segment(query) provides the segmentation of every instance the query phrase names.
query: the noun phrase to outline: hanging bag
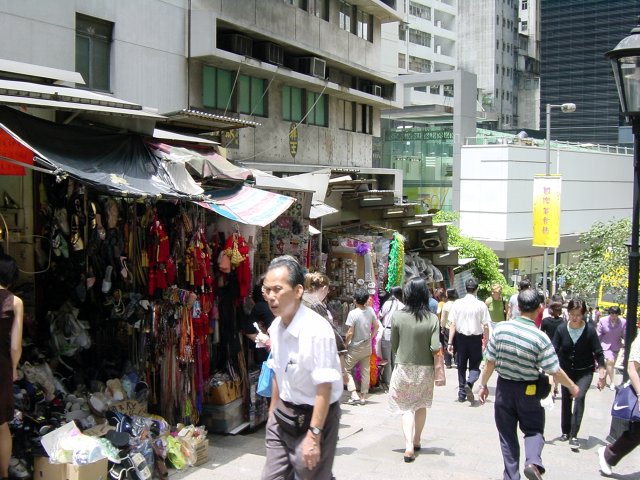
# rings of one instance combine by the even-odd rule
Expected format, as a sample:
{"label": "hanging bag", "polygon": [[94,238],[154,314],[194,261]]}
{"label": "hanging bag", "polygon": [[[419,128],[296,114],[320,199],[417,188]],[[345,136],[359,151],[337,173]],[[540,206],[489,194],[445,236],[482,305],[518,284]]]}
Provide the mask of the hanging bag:
{"label": "hanging bag", "polygon": [[435,382],[434,382],[436,386],[446,386],[446,380],[444,360],[444,356],[442,346],[434,357],[434,370]]}
{"label": "hanging bag", "polygon": [[612,417],[620,418],[620,419],[631,422],[640,422],[640,403],[638,400],[637,394],[630,382],[628,382],[617,388],[614,402],[612,406],[611,413]]}
{"label": "hanging bag", "polygon": [[272,392],[273,370],[267,363],[273,358],[270,352],[267,360],[263,362],[261,372],[259,376],[256,392],[259,395],[263,397],[269,398],[272,396]]}

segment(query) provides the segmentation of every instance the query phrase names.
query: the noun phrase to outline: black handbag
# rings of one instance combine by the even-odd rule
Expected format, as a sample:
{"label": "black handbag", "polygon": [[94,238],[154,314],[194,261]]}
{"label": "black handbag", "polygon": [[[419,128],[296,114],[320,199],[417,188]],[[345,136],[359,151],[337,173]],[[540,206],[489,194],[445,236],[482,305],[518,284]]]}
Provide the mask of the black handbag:
{"label": "black handbag", "polygon": [[536,382],[536,397],[542,400],[547,398],[551,391],[551,384],[546,374],[542,372],[539,372],[538,378]]}
{"label": "black handbag", "polygon": [[298,437],[306,433],[310,426],[312,413],[312,409],[305,409],[287,408],[291,412],[287,412],[277,407],[274,410],[275,419],[278,424],[285,432],[294,437]]}

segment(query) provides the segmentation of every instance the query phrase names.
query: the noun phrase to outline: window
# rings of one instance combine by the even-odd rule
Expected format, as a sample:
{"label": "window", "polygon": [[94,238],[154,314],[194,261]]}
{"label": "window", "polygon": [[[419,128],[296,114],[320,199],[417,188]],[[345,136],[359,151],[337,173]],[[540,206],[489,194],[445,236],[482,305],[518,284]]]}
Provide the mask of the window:
{"label": "window", "polygon": [[373,16],[359,10],[357,12],[357,36],[366,40],[371,41],[373,40],[372,34],[373,32]]}
{"label": "window", "polygon": [[[305,123],[312,125],[324,126],[328,126],[327,97],[318,93],[307,91],[298,87],[282,86],[282,119],[286,121],[293,121],[298,122],[305,118]],[[305,117],[308,110],[309,114]]]}
{"label": "window", "polygon": [[406,68],[406,55],[401,53],[400,53],[398,55],[398,68],[402,68],[402,69]]}
{"label": "window", "polygon": [[349,32],[353,31],[352,27],[353,17],[353,6],[343,0],[339,0],[339,26],[340,28]]}
{"label": "window", "polygon": [[310,14],[325,20],[329,20],[329,0],[307,0],[307,10]]}
{"label": "window", "polygon": [[413,29],[409,29],[409,41],[415,44],[430,47],[431,45],[431,34],[421,31]]}
{"label": "window", "polygon": [[431,8],[426,6],[415,3],[411,1],[409,3],[409,14],[426,20],[431,20]]}
{"label": "window", "polygon": [[500,19],[499,15],[496,15],[496,24],[499,25],[500,23]]}
{"label": "window", "polygon": [[430,86],[430,93],[433,94],[440,94],[440,85],[434,85]]}
{"label": "window", "polygon": [[528,0],[522,0],[521,3],[521,9],[523,10],[527,10],[528,8]]}
{"label": "window", "polygon": [[76,71],[82,75],[86,83],[86,87],[93,90],[110,91],[110,50],[112,38],[113,23],[78,14],[76,14]]}
{"label": "window", "polygon": [[306,103],[309,113],[305,121],[308,125],[327,126],[327,96],[319,93],[307,91],[306,94]]}
{"label": "window", "polygon": [[450,85],[444,85],[444,96],[449,97],[454,97],[454,86],[449,84]]}
{"label": "window", "polygon": [[203,65],[203,106],[220,110],[259,116],[267,116],[267,98],[265,94],[266,84],[265,80],[244,75],[239,76],[235,91],[233,87],[235,73],[207,65]]}
{"label": "window", "polygon": [[521,24],[521,31],[523,32],[527,32],[528,30],[528,22],[526,21],[522,21]]}
{"label": "window", "polygon": [[499,65],[496,64],[496,75],[498,75],[500,71],[500,69]]}
{"label": "window", "polygon": [[431,73],[431,61],[429,60],[418,57],[410,56],[409,59],[409,70],[421,73]]}
{"label": "window", "polygon": [[342,130],[354,131],[354,122],[356,103],[343,100],[338,100],[338,128]]}
{"label": "window", "polygon": [[372,133],[373,119],[373,107],[366,105],[356,104],[356,128],[355,132],[371,134]]}
{"label": "window", "polygon": [[496,40],[496,49],[499,50],[500,42],[500,40]]}
{"label": "window", "polygon": [[405,41],[406,39],[406,29],[405,25],[407,24],[400,23],[398,33],[400,42],[401,41]]}

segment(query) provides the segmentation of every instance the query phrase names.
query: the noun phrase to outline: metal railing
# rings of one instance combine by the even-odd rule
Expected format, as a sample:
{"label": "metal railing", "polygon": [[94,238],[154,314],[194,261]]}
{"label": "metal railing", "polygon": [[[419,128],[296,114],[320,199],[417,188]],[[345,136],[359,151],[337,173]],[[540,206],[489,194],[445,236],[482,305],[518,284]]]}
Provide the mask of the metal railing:
{"label": "metal railing", "polygon": [[[545,141],[540,139],[528,138],[522,139],[512,135],[498,135],[492,136],[465,137],[465,146],[476,145],[506,145],[545,148]],[[584,151],[626,155],[633,155],[633,147],[605,145],[586,143],[555,141],[551,141],[551,149],[559,150],[578,151]]]}

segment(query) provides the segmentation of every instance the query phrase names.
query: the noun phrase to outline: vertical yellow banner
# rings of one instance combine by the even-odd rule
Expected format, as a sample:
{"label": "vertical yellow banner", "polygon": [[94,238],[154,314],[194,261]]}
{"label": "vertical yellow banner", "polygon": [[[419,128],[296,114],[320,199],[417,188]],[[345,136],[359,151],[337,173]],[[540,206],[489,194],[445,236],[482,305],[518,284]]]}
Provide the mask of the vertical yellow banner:
{"label": "vertical yellow banner", "polygon": [[559,246],[560,242],[560,217],[561,179],[560,175],[553,175],[549,176],[541,175],[534,176],[533,191],[533,240],[532,245],[538,247],[548,247],[555,248]]}

